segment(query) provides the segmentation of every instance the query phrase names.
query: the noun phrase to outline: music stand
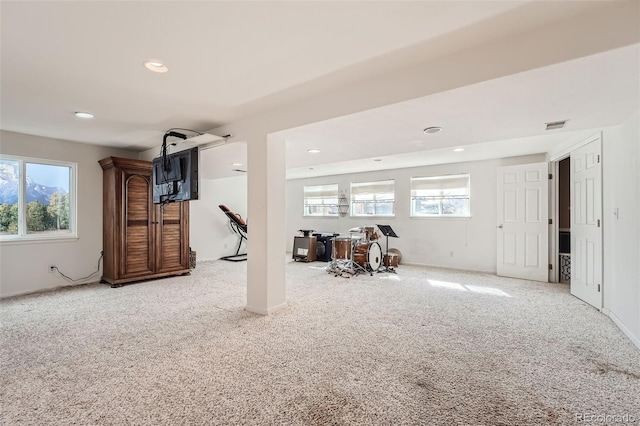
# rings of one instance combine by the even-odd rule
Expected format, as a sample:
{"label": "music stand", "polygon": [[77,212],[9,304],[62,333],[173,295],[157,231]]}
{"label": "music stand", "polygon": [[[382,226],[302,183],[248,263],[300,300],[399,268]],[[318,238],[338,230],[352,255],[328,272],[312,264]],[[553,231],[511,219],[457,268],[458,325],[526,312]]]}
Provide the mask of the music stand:
{"label": "music stand", "polygon": [[[386,251],[387,265],[385,265],[384,271],[387,272],[398,273],[391,267],[389,267],[390,261],[389,254],[388,239],[391,235],[391,237],[398,238],[398,236],[389,225],[375,225],[378,227],[382,234],[386,236]],[[384,259],[383,262],[384,264]]]}

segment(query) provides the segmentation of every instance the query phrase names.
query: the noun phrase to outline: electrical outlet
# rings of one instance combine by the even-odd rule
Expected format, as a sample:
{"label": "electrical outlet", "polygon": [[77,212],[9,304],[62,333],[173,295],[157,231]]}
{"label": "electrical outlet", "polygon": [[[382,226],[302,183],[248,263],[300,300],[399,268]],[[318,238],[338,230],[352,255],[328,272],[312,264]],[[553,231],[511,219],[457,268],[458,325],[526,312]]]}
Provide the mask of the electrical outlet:
{"label": "electrical outlet", "polygon": [[52,273],[56,270],[56,266],[54,265],[49,265],[48,270],[51,274]]}

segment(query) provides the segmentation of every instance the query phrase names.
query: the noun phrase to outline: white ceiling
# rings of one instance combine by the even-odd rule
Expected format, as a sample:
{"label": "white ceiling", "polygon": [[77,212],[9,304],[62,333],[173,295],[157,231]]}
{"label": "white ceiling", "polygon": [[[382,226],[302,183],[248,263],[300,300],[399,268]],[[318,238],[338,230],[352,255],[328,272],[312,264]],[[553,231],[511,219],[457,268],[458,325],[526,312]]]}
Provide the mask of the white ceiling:
{"label": "white ceiling", "polygon": [[[444,92],[413,100],[280,132],[288,143],[288,162],[294,166],[288,170],[287,177],[294,178],[474,160],[548,152],[563,142],[579,142],[580,137],[590,137],[594,129],[619,124],[640,107],[640,51],[639,44],[599,54]],[[568,120],[563,130],[546,130],[545,122]],[[423,129],[430,126],[439,126],[444,129],[436,134],[424,134]],[[322,153],[309,155],[307,149],[320,148]],[[464,148],[464,152],[453,152],[453,148]],[[340,161],[336,162],[336,152]]]}
{"label": "white ceiling", "polygon": [[[333,89],[452,51],[467,48],[584,13],[601,10],[613,2],[573,1],[537,2],[532,1],[312,2],[308,1],[94,2],[55,1],[37,2],[2,1],[1,129],[80,142],[140,150],[158,147],[167,128],[179,127],[205,131],[317,94],[322,89]],[[281,132],[287,141],[288,177],[299,177],[539,152],[589,129],[620,123],[639,107],[640,45],[634,45],[417,99]],[[202,157],[219,164],[209,169],[222,172],[208,177],[231,175],[231,162],[246,162],[246,146],[231,144],[206,151]],[[166,74],[153,74],[143,67],[144,60],[161,59],[170,69]],[[567,128],[551,134],[544,131],[544,122],[569,119]],[[87,110],[97,115],[91,122],[74,118],[73,111]],[[445,129],[437,135],[423,135],[422,129],[435,124]],[[451,148],[464,145],[466,151],[452,155]],[[420,56],[398,53],[409,52],[420,45]],[[312,156],[306,150],[319,147],[323,152]]]}

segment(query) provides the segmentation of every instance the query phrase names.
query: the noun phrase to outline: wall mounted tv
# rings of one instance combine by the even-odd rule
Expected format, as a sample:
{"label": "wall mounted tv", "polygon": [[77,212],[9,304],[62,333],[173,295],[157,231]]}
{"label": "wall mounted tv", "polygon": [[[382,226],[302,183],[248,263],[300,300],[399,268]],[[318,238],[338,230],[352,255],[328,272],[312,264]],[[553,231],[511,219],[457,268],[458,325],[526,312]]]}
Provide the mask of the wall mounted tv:
{"label": "wall mounted tv", "polygon": [[190,149],[173,153],[166,156],[166,161],[163,156],[158,157],[153,160],[153,200],[154,204],[164,204],[172,202],[178,202],[198,199],[198,182],[199,148],[195,147]]}

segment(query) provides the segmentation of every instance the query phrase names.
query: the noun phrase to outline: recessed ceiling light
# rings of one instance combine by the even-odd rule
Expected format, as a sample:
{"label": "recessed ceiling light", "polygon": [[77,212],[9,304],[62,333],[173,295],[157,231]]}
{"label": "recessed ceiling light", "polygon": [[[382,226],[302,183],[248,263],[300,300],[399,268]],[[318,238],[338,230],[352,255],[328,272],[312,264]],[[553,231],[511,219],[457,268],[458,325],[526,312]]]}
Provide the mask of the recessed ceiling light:
{"label": "recessed ceiling light", "polygon": [[244,165],[241,163],[232,163],[232,166],[238,167]]}
{"label": "recessed ceiling light", "polygon": [[148,70],[159,73],[166,73],[168,70],[167,66],[162,63],[162,62],[155,60],[149,60],[145,62],[144,61],[144,65]]}
{"label": "recessed ceiling light", "polygon": [[424,133],[427,134],[432,134],[440,132],[443,129],[440,127],[434,126],[432,127],[428,127],[423,130]]}
{"label": "recessed ceiling light", "polygon": [[87,112],[78,111],[74,113],[77,118],[87,119],[91,119],[95,117],[94,116],[92,113]]}
{"label": "recessed ceiling light", "polygon": [[455,152],[460,152],[464,151],[464,148],[456,148],[452,150]]}
{"label": "recessed ceiling light", "polygon": [[319,153],[320,153],[320,150],[318,149],[310,149],[309,148],[308,153],[314,153],[312,154]]}

